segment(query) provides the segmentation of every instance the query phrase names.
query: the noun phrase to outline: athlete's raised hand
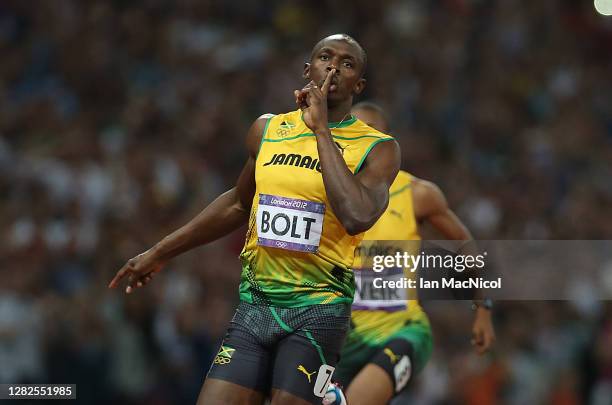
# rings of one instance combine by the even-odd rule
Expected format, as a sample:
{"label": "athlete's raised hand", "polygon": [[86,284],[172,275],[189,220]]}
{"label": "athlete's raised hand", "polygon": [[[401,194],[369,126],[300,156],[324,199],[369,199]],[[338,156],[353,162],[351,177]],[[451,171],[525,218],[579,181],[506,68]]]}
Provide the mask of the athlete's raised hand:
{"label": "athlete's raised hand", "polygon": [[328,72],[326,77],[323,83],[320,87],[312,81],[306,85],[303,89],[294,91],[297,107],[303,110],[303,118],[306,125],[316,134],[328,129],[328,122],[327,98],[332,79],[336,72],[336,68],[332,68]]}
{"label": "athlete's raised hand", "polygon": [[143,287],[151,281],[155,274],[161,270],[166,263],[156,258],[150,249],[149,250],[128,260],[126,264],[118,271],[113,279],[108,286],[110,288],[115,288],[123,278],[127,277],[128,282],[125,291],[128,295],[137,288]]}
{"label": "athlete's raised hand", "polygon": [[495,340],[495,334],[493,324],[491,318],[491,311],[483,308],[477,308],[475,318],[472,329],[472,345],[474,345],[478,354],[485,354],[491,347]]}

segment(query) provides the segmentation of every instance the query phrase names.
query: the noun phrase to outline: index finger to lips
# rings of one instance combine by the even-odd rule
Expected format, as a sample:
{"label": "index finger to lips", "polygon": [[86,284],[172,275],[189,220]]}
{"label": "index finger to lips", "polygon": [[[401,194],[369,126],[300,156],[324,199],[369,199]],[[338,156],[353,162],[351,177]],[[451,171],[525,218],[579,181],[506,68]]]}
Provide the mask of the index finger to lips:
{"label": "index finger to lips", "polygon": [[328,73],[324,82],[321,89],[324,95],[327,95],[331,82],[331,78],[332,78],[336,71],[336,69],[331,69]]}

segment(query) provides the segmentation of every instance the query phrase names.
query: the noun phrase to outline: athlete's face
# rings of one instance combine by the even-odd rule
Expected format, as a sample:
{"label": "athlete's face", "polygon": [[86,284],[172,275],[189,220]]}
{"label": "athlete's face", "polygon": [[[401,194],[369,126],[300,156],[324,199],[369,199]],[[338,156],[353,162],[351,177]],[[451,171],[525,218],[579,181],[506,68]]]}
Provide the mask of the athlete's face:
{"label": "athlete's face", "polygon": [[357,108],[352,110],[351,113],[358,119],[362,121],[371,127],[375,129],[384,133],[388,133],[389,129],[388,125],[384,117],[379,112],[369,109],[364,108],[364,109]]}
{"label": "athlete's face", "polygon": [[310,64],[306,64],[304,71],[304,76],[307,80],[311,80],[321,87],[329,71],[335,68],[336,72],[332,78],[328,94],[328,102],[333,103],[346,100],[354,95],[361,93],[365,87],[365,79],[362,78],[363,61],[360,50],[357,46],[345,40],[339,39],[328,39],[323,41],[313,53]]}

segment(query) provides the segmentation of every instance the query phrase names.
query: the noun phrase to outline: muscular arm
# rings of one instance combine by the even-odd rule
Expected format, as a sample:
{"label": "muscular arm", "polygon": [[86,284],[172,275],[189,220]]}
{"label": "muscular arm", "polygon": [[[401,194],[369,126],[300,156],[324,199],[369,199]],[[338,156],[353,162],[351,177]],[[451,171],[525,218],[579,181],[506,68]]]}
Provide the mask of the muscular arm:
{"label": "muscular arm", "polygon": [[[448,206],[448,204],[444,195],[437,185],[431,182],[415,178],[413,184],[413,196],[415,216],[420,221],[427,221],[443,235],[447,240],[457,240],[466,242],[459,247],[458,253],[475,256],[480,254],[475,243],[467,243],[473,239],[471,234],[467,228]],[[482,291],[475,289],[473,299],[482,299]],[[466,276],[467,272],[462,275]]]}
{"label": "muscular arm", "polygon": [[[416,178],[413,184],[413,196],[415,215],[417,219],[427,221],[444,235],[447,239],[469,241],[473,239],[471,234],[467,228],[448,206],[445,196],[442,192],[434,183]],[[481,355],[489,350],[495,340],[495,334],[490,310],[478,306],[472,328],[472,343]],[[463,254],[478,255],[479,253],[475,243],[465,243],[461,249]],[[480,289],[474,289],[474,300],[480,300],[484,298],[483,293]]]}
{"label": "muscular arm", "polygon": [[370,152],[361,171],[355,175],[349,170],[340,152],[334,143],[329,130],[324,130],[317,134],[317,144],[323,179],[328,199],[334,212],[349,234],[354,235],[365,231],[371,227],[382,214],[388,205],[389,188],[398,173],[400,162],[400,153],[398,144],[393,140],[379,143]]}
{"label": "muscular arm", "polygon": [[479,254],[475,243],[466,243],[473,239],[471,234],[467,228],[449,207],[445,196],[436,184],[422,179],[414,178],[412,190],[413,196],[413,204],[415,215],[418,221],[427,221],[448,240],[466,241],[459,248],[460,253],[474,256]]}
{"label": "muscular arm", "polygon": [[255,161],[265,124],[270,115],[263,115],[254,122],[248,131],[246,143],[249,156],[242,170],[235,187],[224,193],[217,198],[194,218],[185,225],[161,240],[153,249],[157,257],[164,261],[168,260],[195,247],[221,238],[239,227],[248,221],[250,210],[255,189]]}

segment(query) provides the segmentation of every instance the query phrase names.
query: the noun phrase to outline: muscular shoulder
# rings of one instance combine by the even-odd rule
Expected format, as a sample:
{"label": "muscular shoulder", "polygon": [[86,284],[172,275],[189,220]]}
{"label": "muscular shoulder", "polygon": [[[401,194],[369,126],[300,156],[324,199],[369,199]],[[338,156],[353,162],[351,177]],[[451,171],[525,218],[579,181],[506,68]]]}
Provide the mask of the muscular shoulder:
{"label": "muscular shoulder", "polygon": [[422,179],[412,175],[412,183],[413,195],[414,197],[429,198],[438,196],[443,193],[440,188],[434,182]]}
{"label": "muscular shoulder", "polygon": [[372,143],[364,161],[363,166],[357,168],[356,172],[375,171],[388,174],[387,179],[389,186],[392,184],[399,170],[401,155],[399,144],[391,137],[386,138],[382,138]]}
{"label": "muscular shoulder", "polygon": [[381,142],[375,145],[362,161],[364,164],[357,167],[355,172],[358,179],[365,187],[371,190],[376,190],[376,193],[387,201],[389,197],[389,191],[395,179],[399,169],[400,163],[400,153],[399,146],[395,140],[391,139],[386,142]]}
{"label": "muscular shoulder", "polygon": [[266,126],[270,119],[276,115],[270,113],[266,113],[257,118],[252,124],[247,134],[246,144],[250,155],[254,157],[256,156],[263,137]]}
{"label": "muscular shoulder", "polygon": [[415,216],[420,219],[439,212],[445,211],[448,207],[446,199],[440,188],[434,183],[430,181],[418,178],[413,176],[412,181],[412,190],[414,205]]}

